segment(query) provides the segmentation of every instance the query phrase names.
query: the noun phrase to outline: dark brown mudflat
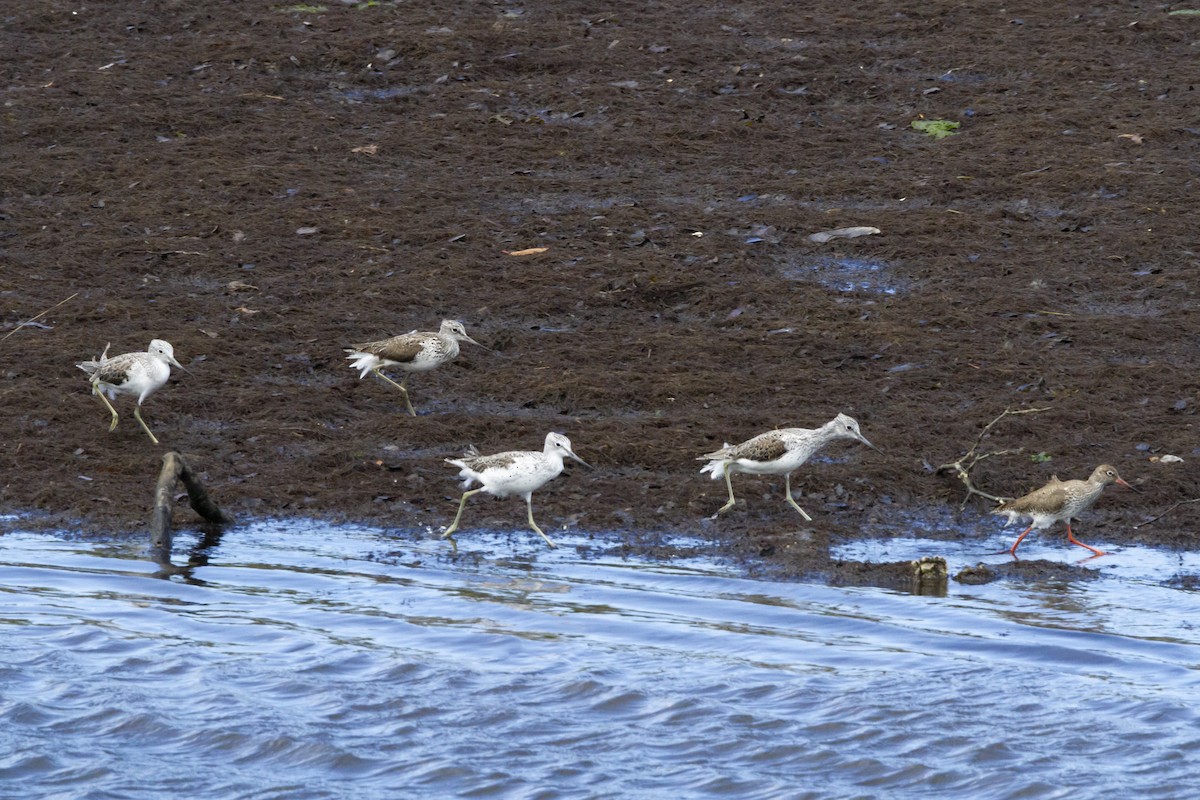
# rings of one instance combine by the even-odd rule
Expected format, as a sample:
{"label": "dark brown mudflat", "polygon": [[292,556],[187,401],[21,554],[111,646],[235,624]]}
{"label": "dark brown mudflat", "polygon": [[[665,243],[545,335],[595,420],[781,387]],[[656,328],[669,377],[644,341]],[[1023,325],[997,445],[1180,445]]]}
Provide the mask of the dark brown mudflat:
{"label": "dark brown mudflat", "polygon": [[[892,3],[596,4],[560,3],[379,3],[286,8],[234,2],[14,3],[2,12],[3,152],[0,181],[0,387],[0,503],[24,525],[106,532],[144,529],[163,452],[177,448],[199,467],[214,499],[235,516],[310,516],[377,523],[403,537],[431,536],[452,517],[459,491],[445,459],[473,443],[485,451],[539,447],[548,429],[566,433],[595,472],[572,467],[533,499],[547,532],[570,525],[631,550],[669,557],[663,533],[699,534],[755,570],[853,580],[827,557],[829,542],[859,535],[978,539],[995,530],[977,498],[960,514],[961,484],[930,469],[958,457],[1005,407],[1049,409],[998,424],[983,448],[1024,450],[983,461],[972,474],[987,492],[1011,495],[1112,462],[1144,495],[1111,489],[1077,529],[1088,543],[1191,546],[1200,504],[1184,505],[1149,527],[1132,526],[1197,495],[1197,215],[1200,151],[1194,64],[1200,17],[1169,16],[1161,5],[1066,3],[968,7],[937,3],[902,12]],[[782,480],[737,476],[740,505],[716,522],[706,518],[725,501],[723,485],[698,474],[696,455],[776,426],[814,426],[845,410],[884,452],[836,443],[795,476],[811,525],[782,502]],[[466,346],[457,363],[409,381],[418,418],[407,417],[398,391],[348,370],[343,345],[431,327],[453,316],[494,353]],[[144,410],[163,447],[151,446],[124,400],[116,433],[75,361],[145,347],[153,336],[168,339],[186,367]],[[522,503],[474,498],[463,526],[522,526]],[[919,118],[959,121],[958,134],[938,141],[909,127]],[[873,225],[882,234],[814,244],[810,232]],[[30,327],[13,328],[74,294]]]}

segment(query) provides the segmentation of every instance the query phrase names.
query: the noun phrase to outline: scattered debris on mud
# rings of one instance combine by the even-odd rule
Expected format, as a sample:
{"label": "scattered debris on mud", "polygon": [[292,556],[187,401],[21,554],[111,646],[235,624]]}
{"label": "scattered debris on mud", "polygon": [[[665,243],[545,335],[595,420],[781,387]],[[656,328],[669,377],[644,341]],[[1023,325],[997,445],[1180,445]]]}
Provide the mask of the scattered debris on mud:
{"label": "scattered debris on mud", "polygon": [[[1193,96],[1179,80],[1195,63],[1195,26],[1158,8],[1049,3],[1013,22],[1002,9],[861,7],[827,2],[701,8],[672,2],[605,15],[584,4],[367,3],[280,7],[218,2],[201,4],[14,5],[5,16],[5,158],[0,165],[0,367],[4,374],[0,503],[23,524],[122,532],[144,529],[163,452],[177,449],[234,517],[302,516],[380,523],[403,539],[450,522],[458,495],[449,458],[473,444],[486,451],[536,446],[549,430],[564,432],[596,472],[570,471],[535,498],[541,521],[615,536],[655,553],[668,532],[701,537],[748,568],[828,577],[830,538],[878,535],[901,508],[958,507],[964,484],[932,466],[953,461],[1004,409],[1045,411],[1009,419],[982,442],[999,455],[973,463],[969,478],[995,496],[1019,496],[1055,474],[1077,476],[1110,462],[1145,494],[1110,498],[1087,515],[1089,540],[1192,547],[1200,506],[1181,505],[1151,527],[1134,525],[1198,494],[1195,185],[1200,146]],[[698,474],[695,456],[776,426],[810,426],[846,411],[884,452],[832,447],[795,474],[792,486],[815,520],[803,530],[774,480],[744,477],[737,507],[711,523],[724,488]],[[144,408],[162,447],[128,424],[108,434],[106,414],[72,364],[112,344],[115,353],[137,349],[164,337],[191,374],[176,375]],[[436,324],[458,318],[485,347],[412,381],[421,413],[409,418],[397,392],[348,370],[342,347]],[[908,128],[915,117],[970,127],[938,142]],[[520,513],[511,503],[473,508],[482,523],[507,524]],[[888,233],[811,242],[810,232],[865,228],[864,221]],[[833,264],[887,265],[832,281]],[[975,519],[990,501],[974,496],[964,513]],[[1019,579],[1025,562],[999,571]]]}

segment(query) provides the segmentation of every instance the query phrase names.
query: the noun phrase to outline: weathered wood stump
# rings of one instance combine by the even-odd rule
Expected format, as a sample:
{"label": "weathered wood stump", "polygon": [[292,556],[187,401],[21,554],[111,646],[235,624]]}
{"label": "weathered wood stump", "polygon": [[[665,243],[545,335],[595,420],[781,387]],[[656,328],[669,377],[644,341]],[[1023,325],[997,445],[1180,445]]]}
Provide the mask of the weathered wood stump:
{"label": "weathered wood stump", "polygon": [[191,508],[209,523],[226,524],[233,520],[224,514],[212,499],[198,477],[193,473],[180,453],[172,451],[163,455],[163,464],[157,484],[151,522],[150,546],[152,558],[159,564],[169,564],[172,545],[172,526],[173,496],[177,482],[182,481],[187,491]]}

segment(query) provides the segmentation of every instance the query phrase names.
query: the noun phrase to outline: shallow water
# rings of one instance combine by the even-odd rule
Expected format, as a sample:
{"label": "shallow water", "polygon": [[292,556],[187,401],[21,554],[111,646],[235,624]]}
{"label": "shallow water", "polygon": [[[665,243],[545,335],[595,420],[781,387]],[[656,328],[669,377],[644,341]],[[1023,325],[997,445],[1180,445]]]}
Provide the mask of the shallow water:
{"label": "shallow water", "polygon": [[896,295],[908,288],[902,280],[894,276],[891,267],[883,262],[854,258],[825,256],[786,263],[781,269],[781,275],[790,280],[812,280],[827,288],[840,292],[859,292],[875,294]]}
{"label": "shallow water", "polygon": [[[176,542],[176,560],[197,563],[190,573],[167,576],[146,560],[142,541],[84,542],[15,530],[0,538],[0,796],[30,798],[220,798],[573,797],[914,797],[1030,798],[1103,796],[1184,797],[1200,792],[1199,636],[1196,595],[1162,586],[1162,565],[1122,570],[1118,553],[1093,581],[951,587],[947,597],[747,580],[704,558],[664,564],[591,555],[583,538],[557,532],[562,547],[550,553],[531,535],[463,532],[458,559],[441,542],[397,540],[378,530],[267,522],[228,530],[218,545],[201,551],[193,538]],[[886,545],[898,558],[915,545],[899,539]],[[969,564],[981,559],[964,551],[948,557]]]}

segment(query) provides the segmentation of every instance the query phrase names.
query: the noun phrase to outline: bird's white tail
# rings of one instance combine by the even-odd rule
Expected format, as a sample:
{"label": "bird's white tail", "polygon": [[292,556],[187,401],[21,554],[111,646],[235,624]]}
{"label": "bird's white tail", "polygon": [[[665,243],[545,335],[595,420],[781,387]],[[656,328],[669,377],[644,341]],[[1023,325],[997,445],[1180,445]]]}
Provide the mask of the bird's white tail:
{"label": "bird's white tail", "polygon": [[705,466],[701,468],[700,473],[711,472],[713,480],[718,480],[723,477],[726,465],[732,463],[731,459],[722,458],[721,456],[729,451],[731,447],[730,443],[724,442],[721,449],[700,457],[696,460],[702,460],[707,459],[710,461]]}
{"label": "bird's white tail", "polygon": [[[461,469],[458,478],[463,481],[463,490],[470,489],[477,479],[477,473],[465,464],[463,459],[445,459],[445,462]],[[475,450],[472,446],[471,450]]]}
{"label": "bird's white tail", "polygon": [[91,376],[108,360],[107,353],[111,344],[107,342],[104,350],[96,360],[87,360],[75,365],[80,369]]}
{"label": "bird's white tail", "polygon": [[360,380],[365,377],[377,364],[377,360],[375,356],[369,353],[353,351],[347,351],[351,353],[346,357],[353,362],[349,366],[354,369],[360,370]]}
{"label": "bird's white tail", "polygon": [[1013,524],[1021,515],[1018,513],[1007,509],[995,508],[990,511],[991,514],[999,516],[1004,516],[1006,519],[1004,526],[1006,528]]}

